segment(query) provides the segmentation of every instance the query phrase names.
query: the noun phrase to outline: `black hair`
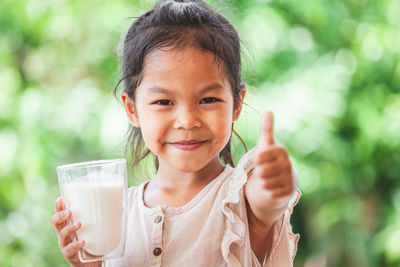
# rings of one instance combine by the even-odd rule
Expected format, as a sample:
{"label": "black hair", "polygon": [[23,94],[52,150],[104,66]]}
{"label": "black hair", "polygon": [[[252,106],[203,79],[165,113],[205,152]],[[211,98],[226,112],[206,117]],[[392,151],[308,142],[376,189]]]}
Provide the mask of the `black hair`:
{"label": "black hair", "polygon": [[[223,17],[201,0],[161,0],[156,3],[155,7],[139,17],[133,22],[125,36],[122,49],[122,75],[114,90],[115,95],[119,84],[123,81],[124,85],[123,91],[127,93],[130,100],[134,102],[136,89],[140,85],[144,62],[146,55],[157,49],[168,48],[180,49],[186,46],[192,46],[204,51],[212,52],[217,63],[222,65],[231,86],[235,104],[240,98],[240,92],[243,88],[241,76],[241,65],[240,40],[237,32],[231,24]],[[132,156],[132,167],[136,166],[139,162],[151,153],[144,143],[140,128],[131,127],[128,132],[126,153]],[[234,166],[231,150],[231,138],[219,155],[224,163]],[[232,123],[232,130],[247,151],[246,146],[241,138],[233,129]],[[157,157],[155,161],[156,168],[158,168],[158,162]]]}

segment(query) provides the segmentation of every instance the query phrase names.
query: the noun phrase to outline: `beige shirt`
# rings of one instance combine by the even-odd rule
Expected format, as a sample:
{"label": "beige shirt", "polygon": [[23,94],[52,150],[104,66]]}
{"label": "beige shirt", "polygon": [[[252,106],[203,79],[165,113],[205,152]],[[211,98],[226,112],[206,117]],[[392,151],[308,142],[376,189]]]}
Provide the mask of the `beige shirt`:
{"label": "beige shirt", "polygon": [[128,200],[127,240],[124,258],[107,261],[105,266],[169,266],[173,267],[186,266],[211,266],[287,267],[291,266],[296,253],[299,235],[292,233],[290,222],[290,215],[300,196],[300,190],[296,191],[289,203],[287,210],[274,226],[273,243],[272,251],[263,264],[258,261],[251,248],[243,186],[247,181],[247,175],[253,167],[254,148],[242,157],[235,169],[227,165],[223,172],[205,187],[191,200],[182,207],[169,207],[165,205],[149,208],[144,205],[143,198],[144,188],[148,181],[137,187],[129,187]]}

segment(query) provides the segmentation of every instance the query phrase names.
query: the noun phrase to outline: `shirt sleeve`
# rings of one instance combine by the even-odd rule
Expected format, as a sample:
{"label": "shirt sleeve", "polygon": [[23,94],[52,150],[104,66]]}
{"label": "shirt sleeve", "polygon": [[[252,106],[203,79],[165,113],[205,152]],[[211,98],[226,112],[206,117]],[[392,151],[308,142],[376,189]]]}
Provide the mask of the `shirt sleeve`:
{"label": "shirt sleeve", "polygon": [[225,197],[222,201],[221,210],[225,217],[226,225],[226,229],[222,240],[221,249],[224,260],[227,265],[232,267],[247,266],[251,266],[252,258],[250,245],[246,239],[247,227],[247,215],[245,205],[244,193],[243,190],[248,178],[248,174],[254,166],[253,161],[255,150],[254,148],[243,156],[232,173],[227,189]]}
{"label": "shirt sleeve", "polygon": [[287,267],[292,266],[297,249],[297,245],[300,235],[293,233],[290,223],[290,217],[296,204],[301,196],[301,192],[297,189],[290,200],[287,208],[282,216],[274,225],[274,229],[271,252],[264,264],[255,263],[250,243],[246,235],[248,226],[246,208],[245,209],[244,185],[247,183],[248,175],[254,168],[254,163],[256,152],[255,147],[242,157],[232,174],[226,194],[226,196],[222,201],[221,209],[226,219],[226,227],[221,246],[223,257],[228,266],[254,266],[275,267]]}
{"label": "shirt sleeve", "polygon": [[273,244],[272,248],[271,253],[266,261],[263,266],[266,267],[284,267],[293,266],[293,261],[295,257],[297,250],[297,246],[300,235],[298,234],[294,234],[290,223],[290,218],[294,207],[298,202],[301,195],[301,191],[297,189],[288,204],[288,206],[283,215],[274,226],[273,240]]}

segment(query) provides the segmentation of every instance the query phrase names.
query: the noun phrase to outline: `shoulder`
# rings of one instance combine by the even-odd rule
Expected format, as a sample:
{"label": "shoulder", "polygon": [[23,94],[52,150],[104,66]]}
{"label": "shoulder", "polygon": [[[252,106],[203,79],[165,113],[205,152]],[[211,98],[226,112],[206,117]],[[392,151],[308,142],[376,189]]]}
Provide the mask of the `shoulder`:
{"label": "shoulder", "polygon": [[246,184],[248,179],[251,175],[253,171],[255,164],[254,165],[256,154],[255,147],[254,147],[243,155],[235,167],[231,169],[229,183],[231,188],[240,189]]}
{"label": "shoulder", "polygon": [[146,181],[141,184],[137,186],[132,186],[128,188],[127,193],[127,198],[128,202],[132,201],[139,197],[142,193],[145,186],[149,181]]}
{"label": "shoulder", "polygon": [[240,159],[235,169],[243,169],[246,173],[247,174],[251,173],[254,168],[255,164],[256,154],[256,147],[253,147],[253,148],[244,154]]}
{"label": "shoulder", "polygon": [[128,198],[130,198],[134,196],[138,193],[138,186],[131,186],[130,188],[129,186],[127,193],[128,191]]}
{"label": "shoulder", "polygon": [[[224,189],[228,192],[225,192],[232,197],[235,195],[237,197],[243,193],[243,189],[249,178],[254,168],[255,152],[255,148],[253,148],[241,157],[241,158],[235,167],[226,166],[227,170],[228,168],[227,175],[228,177],[226,178],[222,187]],[[228,200],[232,200],[231,198]]]}

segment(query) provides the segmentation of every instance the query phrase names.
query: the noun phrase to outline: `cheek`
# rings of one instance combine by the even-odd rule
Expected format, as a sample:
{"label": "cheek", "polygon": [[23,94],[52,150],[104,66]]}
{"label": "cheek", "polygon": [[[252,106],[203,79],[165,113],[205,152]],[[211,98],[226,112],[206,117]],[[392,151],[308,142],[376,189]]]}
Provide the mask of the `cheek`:
{"label": "cheek", "polygon": [[163,131],[163,123],[153,117],[150,117],[146,118],[146,116],[142,118],[141,126],[142,134],[144,139],[153,140],[156,138],[159,139]]}
{"label": "cheek", "polygon": [[161,141],[163,140],[163,136],[165,132],[161,125],[153,122],[148,122],[143,124],[141,128],[142,137],[145,144],[148,149],[154,154],[158,156],[159,156],[162,150],[162,145]]}
{"label": "cheek", "polygon": [[228,141],[231,135],[232,121],[232,110],[224,110],[226,111],[222,112],[216,116],[213,116],[213,120],[212,120],[211,124],[214,129],[214,133],[218,138],[218,142],[223,142],[225,146]]}
{"label": "cheek", "polygon": [[162,134],[164,131],[165,126],[164,128],[163,120],[160,120],[153,112],[152,114],[150,110],[146,110],[145,108],[140,108],[142,109],[138,110],[139,116],[140,130],[141,128],[142,137],[147,147],[151,149],[152,150],[157,147],[158,140],[162,139]]}

